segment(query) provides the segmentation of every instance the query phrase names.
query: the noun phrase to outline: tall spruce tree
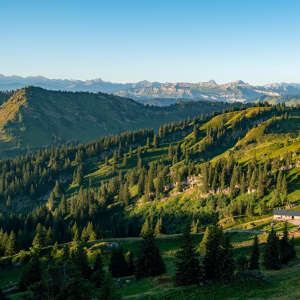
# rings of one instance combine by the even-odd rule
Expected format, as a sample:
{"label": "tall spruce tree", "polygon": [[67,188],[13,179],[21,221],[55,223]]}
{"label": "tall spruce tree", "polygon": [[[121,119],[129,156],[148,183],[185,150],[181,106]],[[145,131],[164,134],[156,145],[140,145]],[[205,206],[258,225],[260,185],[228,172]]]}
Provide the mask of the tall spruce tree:
{"label": "tall spruce tree", "polygon": [[208,238],[208,236],[211,230],[211,227],[209,226],[207,226],[205,230],[204,234],[199,246],[198,251],[201,253],[205,254],[207,240]]}
{"label": "tall spruce tree", "polygon": [[91,280],[95,283],[96,287],[101,287],[104,281],[105,275],[103,268],[103,266],[102,257],[100,253],[97,253],[95,259],[95,260],[91,277]]}
{"label": "tall spruce tree", "polygon": [[80,274],[83,277],[87,279],[90,277],[91,271],[88,261],[87,253],[82,244],[79,244],[76,248],[72,250],[71,256],[71,260],[76,269]]}
{"label": "tall spruce tree", "polygon": [[234,264],[232,249],[232,244],[231,246],[230,240],[228,236],[225,236],[221,246],[221,253],[222,259],[220,259],[221,264],[220,277],[223,281],[229,281],[233,278],[235,265]]}
{"label": "tall spruce tree", "polygon": [[121,299],[120,295],[117,293],[116,289],[115,284],[110,273],[108,273],[105,277],[105,279],[101,289],[101,293],[100,298],[102,300],[117,300]]}
{"label": "tall spruce tree", "polygon": [[263,257],[263,262],[266,269],[269,269],[276,270],[280,269],[280,265],[279,246],[279,240],[277,235],[273,228],[272,227],[271,231],[268,236],[266,245],[265,246]]}
{"label": "tall spruce tree", "polygon": [[163,224],[161,216],[157,221],[157,223],[156,223],[154,231],[155,235],[156,236],[160,235],[162,232],[162,230]]}
{"label": "tall spruce tree", "polygon": [[209,226],[208,231],[207,238],[205,242],[205,255],[203,260],[203,264],[204,268],[205,278],[209,280],[217,280],[221,279],[222,273],[221,275],[222,270],[223,260],[223,251],[222,247],[224,239],[222,228],[216,224]]}
{"label": "tall spruce tree", "polygon": [[28,264],[21,275],[21,277],[19,285],[20,290],[23,291],[29,288],[31,285],[40,281],[42,277],[41,268],[39,258],[37,254],[35,253],[34,252]]}
{"label": "tall spruce tree", "polygon": [[290,247],[290,259],[292,259],[296,257],[296,252],[295,247],[294,236],[290,239],[289,243]]}
{"label": "tall spruce tree", "polygon": [[147,234],[148,232],[153,230],[152,224],[152,220],[151,222],[150,218],[146,218],[146,219],[143,225],[142,226],[140,234],[140,236],[143,236]]}
{"label": "tall spruce tree", "polygon": [[113,250],[110,261],[109,268],[110,271],[113,277],[119,277],[128,276],[129,272],[128,264],[127,263],[124,254],[123,250],[120,246],[119,248]]}
{"label": "tall spruce tree", "polygon": [[63,282],[62,287],[60,293],[56,299],[62,300],[63,299],[69,300],[73,299],[80,300],[90,300],[95,299],[94,291],[93,288],[93,284],[85,278],[83,278],[75,269],[75,272],[73,272],[72,276],[67,279],[67,280]]}
{"label": "tall spruce tree", "polygon": [[288,226],[286,221],[283,232],[283,235],[279,242],[280,261],[282,264],[286,264],[292,259],[295,257],[294,241],[293,238],[290,240],[288,234],[289,236],[288,230]]}
{"label": "tall spruce tree", "polygon": [[16,252],[16,236],[13,230],[10,233],[10,235],[8,237],[5,249],[5,255],[8,256],[14,255]]}
{"label": "tall spruce tree", "polygon": [[253,241],[253,243],[252,250],[250,259],[249,264],[249,269],[252,270],[258,270],[259,268],[259,253],[258,238],[256,234]]}
{"label": "tall spruce tree", "polygon": [[135,274],[135,267],[134,256],[132,252],[130,251],[129,250],[126,254],[125,258],[128,266],[128,275],[132,275]]}
{"label": "tall spruce tree", "polygon": [[146,277],[151,277],[160,275],[166,272],[166,268],[160,253],[159,249],[156,245],[153,230],[149,230],[148,232],[143,235],[143,239],[140,245],[139,255],[137,259],[136,268],[136,278],[139,279]]}
{"label": "tall spruce tree", "polygon": [[76,242],[79,241],[79,232],[78,227],[76,222],[75,222],[72,228],[73,240],[74,241]]}
{"label": "tall spruce tree", "polygon": [[39,223],[38,224],[36,228],[35,235],[33,240],[32,245],[34,248],[41,248],[45,246],[46,244],[46,231],[44,227]]}
{"label": "tall spruce tree", "polygon": [[175,282],[176,286],[197,284],[201,279],[201,271],[197,253],[194,247],[192,239],[190,232],[190,224],[187,225],[182,238],[183,245],[176,254],[177,259],[176,264]]}
{"label": "tall spruce tree", "polygon": [[286,264],[289,262],[290,258],[290,246],[289,242],[288,233],[287,222],[285,222],[283,233],[283,235],[279,242],[279,247],[280,263],[282,264]]}

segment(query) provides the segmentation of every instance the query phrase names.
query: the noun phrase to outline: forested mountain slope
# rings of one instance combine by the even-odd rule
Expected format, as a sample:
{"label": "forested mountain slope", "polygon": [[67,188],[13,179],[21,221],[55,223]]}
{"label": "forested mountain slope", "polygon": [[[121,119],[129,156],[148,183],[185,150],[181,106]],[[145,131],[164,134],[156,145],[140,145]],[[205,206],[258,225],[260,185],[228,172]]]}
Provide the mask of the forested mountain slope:
{"label": "forested mountain slope", "polygon": [[228,108],[230,104],[202,102],[182,103],[167,107],[169,108],[145,106],[129,99],[101,93],[96,94],[84,92],[70,92],[50,91],[34,87],[27,87],[13,93],[9,92],[0,94],[0,157],[10,156],[30,150],[52,146],[56,146],[69,143],[87,142],[109,134],[118,134],[127,130],[146,128],[157,128],[164,123],[178,120],[197,115],[210,113]]}
{"label": "forested mountain slope", "polygon": [[[258,233],[261,244],[270,241],[263,231],[271,229],[273,208],[298,209],[300,190],[299,180],[300,176],[300,111],[298,107],[290,107],[280,104],[273,106],[267,103],[259,103],[251,107],[230,108],[222,113],[198,116],[160,126],[157,132],[152,129],[142,129],[104,137],[92,143],[47,149],[13,159],[0,161],[0,254],[4,264],[16,252],[33,247],[30,251],[18,253],[13,259],[22,263],[37,250],[41,257],[50,249],[52,253],[59,251],[64,258],[71,249],[71,258],[76,262],[75,254],[84,255],[78,241],[89,247],[90,261],[94,253],[101,249],[101,255],[112,260],[116,252],[106,249],[119,242],[130,249],[134,243],[141,243],[136,237],[155,228],[155,234],[175,234],[184,231],[186,222],[190,222],[192,233],[201,233],[209,225],[217,223],[234,230],[228,233],[240,232],[242,228],[252,229],[237,239],[238,245],[249,246],[249,235]],[[174,276],[174,258],[178,250],[178,236],[161,240],[160,246],[165,251],[164,258]],[[200,253],[209,246],[201,242],[194,250]],[[282,224],[278,223],[274,226],[282,231]],[[243,253],[250,249],[244,246]],[[241,248],[234,252],[240,254]],[[143,291],[150,288],[142,286]],[[52,249],[47,246],[55,244]],[[23,276],[20,282],[26,281]]]}
{"label": "forested mountain slope", "polygon": [[[163,226],[166,233],[180,232],[182,221],[188,217],[199,221],[199,226],[207,224],[216,218],[220,220],[240,216],[259,216],[271,212],[274,207],[284,207],[298,203],[299,185],[298,187],[300,142],[298,136],[300,125],[300,109],[281,105],[273,106],[261,104],[255,107],[237,109],[211,116],[201,117],[161,126],[157,134],[152,130],[141,130],[125,133],[120,136],[110,136],[86,145],[72,146],[42,151],[22,158],[0,162],[0,187],[2,218],[1,223],[5,230],[28,230],[23,227],[30,217],[31,231],[39,221],[56,231],[57,239],[61,241],[69,239],[72,234],[71,228],[75,222],[82,229],[88,221],[93,222],[99,236],[130,236],[138,235],[142,224],[148,215],[155,219],[163,218]],[[18,222],[7,221],[11,218],[21,218]],[[67,234],[61,237],[61,230]],[[59,223],[67,217],[67,222]],[[29,233],[28,242],[33,237]],[[19,224],[14,229],[12,224]]]}

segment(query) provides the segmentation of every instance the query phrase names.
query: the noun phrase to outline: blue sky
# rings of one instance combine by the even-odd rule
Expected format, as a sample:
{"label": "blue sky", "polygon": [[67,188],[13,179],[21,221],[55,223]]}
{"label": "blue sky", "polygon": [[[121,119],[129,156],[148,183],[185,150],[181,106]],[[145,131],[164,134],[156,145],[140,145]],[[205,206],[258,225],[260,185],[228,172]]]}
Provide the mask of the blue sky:
{"label": "blue sky", "polygon": [[272,82],[300,82],[300,0],[259,0],[244,1],[224,0],[197,1],[155,0],[118,0],[80,0],[0,0],[0,73],[7,75],[42,75],[52,78],[66,78],[85,79],[100,78],[111,81],[128,82],[143,80],[170,82],[184,81],[195,82],[214,79],[218,82],[226,82],[241,79],[251,83],[262,84]]}

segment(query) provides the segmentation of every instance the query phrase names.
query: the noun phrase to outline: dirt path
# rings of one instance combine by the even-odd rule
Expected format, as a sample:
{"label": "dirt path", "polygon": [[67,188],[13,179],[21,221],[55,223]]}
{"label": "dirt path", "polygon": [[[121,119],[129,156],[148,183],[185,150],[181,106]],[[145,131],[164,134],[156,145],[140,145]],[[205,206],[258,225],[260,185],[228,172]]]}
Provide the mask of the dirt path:
{"label": "dirt path", "polygon": [[257,234],[262,234],[266,232],[262,231],[248,230],[238,230],[232,229],[234,230],[225,230],[225,232],[234,233],[242,233]]}

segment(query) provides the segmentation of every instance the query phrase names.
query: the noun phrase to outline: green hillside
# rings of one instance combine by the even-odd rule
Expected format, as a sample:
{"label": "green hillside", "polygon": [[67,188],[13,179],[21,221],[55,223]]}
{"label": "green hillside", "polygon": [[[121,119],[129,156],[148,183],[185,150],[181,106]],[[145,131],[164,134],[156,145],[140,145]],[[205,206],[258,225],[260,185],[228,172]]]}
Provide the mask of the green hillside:
{"label": "green hillside", "polygon": [[118,134],[125,131],[143,128],[152,128],[156,129],[162,124],[202,114],[206,114],[228,108],[230,104],[220,103],[199,102],[175,104],[167,108],[162,108],[141,105],[129,99],[101,93],[96,94],[84,92],[72,92],[50,91],[34,87],[28,87],[12,93],[0,93],[0,100],[0,142],[0,157],[13,156],[30,150],[52,146],[57,146],[70,143],[87,142],[111,134]]}
{"label": "green hillside", "polygon": [[[47,264],[46,249],[57,242],[60,248],[69,243],[71,252],[83,242],[91,262],[98,249],[103,257],[105,268],[109,270],[109,261],[114,252],[106,249],[112,242],[122,246],[124,251],[132,251],[134,258],[139,256],[140,234],[153,228],[159,237],[157,241],[168,272],[160,277],[136,281],[131,278],[117,289],[123,297],[146,299],[173,299],[178,290],[181,294],[177,299],[196,298],[199,292],[204,299],[210,299],[211,295],[208,283],[204,282],[205,288],[197,290],[174,288],[174,277],[176,266],[176,254],[183,240],[178,234],[184,231],[186,222],[190,222],[193,239],[201,264],[205,264],[204,255],[207,251],[200,242],[204,231],[212,224],[218,223],[227,232],[223,237],[229,236],[233,247],[235,281],[229,286],[221,280],[213,283],[214,290],[220,287],[228,300],[231,292],[242,283],[238,279],[239,265],[238,260],[241,253],[249,258],[253,237],[258,233],[262,250],[272,229],[282,235],[284,223],[272,221],[273,208],[297,209],[300,204],[300,142],[299,138],[300,122],[300,111],[298,107],[289,107],[279,104],[275,106],[265,103],[248,107],[230,108],[224,112],[200,116],[162,125],[157,130],[143,129],[105,137],[91,143],[48,149],[14,159],[0,161],[0,208],[2,213],[0,217],[0,255],[9,260],[11,255],[23,250],[16,258],[34,254],[34,249],[39,249],[41,263]],[[245,298],[255,294],[249,291],[255,285],[255,293],[275,297],[280,295],[280,290],[269,284],[267,278],[261,286],[256,286],[257,278],[246,278],[248,288],[241,292]],[[263,268],[264,275],[278,283],[283,288],[292,284],[288,278],[281,280],[284,275],[292,276],[298,258],[294,258],[291,264],[277,272]],[[11,119],[28,106],[28,100],[16,95],[1,106],[10,105]],[[14,266],[7,269],[18,282],[19,275],[14,274]],[[289,225],[288,230],[297,236],[295,225]],[[64,250],[54,259],[60,265]],[[216,299],[222,299],[222,291],[214,293]],[[300,293],[296,289],[291,297]],[[155,108],[157,115],[161,109]],[[26,263],[20,258],[21,265]]]}
{"label": "green hillside", "polygon": [[[2,195],[4,203],[10,196],[11,208],[2,205],[4,210],[13,211],[19,207],[23,209],[28,204],[48,200],[49,193],[57,180],[62,183],[66,201],[75,201],[80,193],[92,192],[93,196],[109,203],[109,209],[123,210],[124,201],[120,201],[123,186],[127,191],[124,217],[145,215],[152,211],[163,209],[164,213],[169,214],[166,206],[183,216],[191,212],[194,216],[204,213],[208,219],[211,212],[208,208],[207,201],[220,197],[229,197],[230,202],[236,198],[250,197],[258,206],[253,207],[253,212],[260,208],[261,201],[254,192],[244,196],[240,187],[241,174],[250,181],[253,174],[252,185],[248,182],[244,188],[252,189],[257,191],[260,173],[265,170],[263,175],[266,177],[263,191],[267,211],[269,197],[276,186],[279,168],[283,169],[281,176],[285,175],[287,181],[293,183],[290,173],[295,175],[298,171],[297,165],[300,153],[300,144],[298,136],[300,127],[300,114],[298,109],[267,105],[233,110],[210,117],[201,117],[160,126],[157,134],[152,130],[141,130],[125,133],[119,136],[111,136],[89,144],[48,150],[18,159],[0,162],[0,169],[4,173]],[[184,213],[176,210],[178,200],[184,206],[192,206]],[[231,178],[235,177],[237,188],[230,194]],[[54,202],[54,210],[58,208],[62,194]],[[14,111],[13,101],[4,103],[11,106],[10,111]],[[26,167],[27,178],[21,178]],[[293,192],[293,184],[288,188],[288,192]],[[225,194],[220,189],[220,184],[224,190],[229,189]],[[291,201],[297,201],[296,196],[292,196]],[[22,198],[29,200],[22,205]],[[222,214],[227,214],[225,206]],[[170,230],[177,232],[180,228]],[[148,184],[149,176],[152,181]],[[199,201],[199,194],[203,201]]]}

